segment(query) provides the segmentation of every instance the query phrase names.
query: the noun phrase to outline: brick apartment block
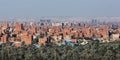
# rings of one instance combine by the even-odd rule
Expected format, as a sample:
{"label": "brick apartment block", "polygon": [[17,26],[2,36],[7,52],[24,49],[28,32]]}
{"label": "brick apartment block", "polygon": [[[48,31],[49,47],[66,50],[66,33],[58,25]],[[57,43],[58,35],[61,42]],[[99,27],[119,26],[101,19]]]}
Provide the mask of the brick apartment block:
{"label": "brick apartment block", "polygon": [[23,27],[21,23],[16,23],[15,26],[15,31],[21,32],[19,31],[21,31]]}
{"label": "brick apartment block", "polygon": [[21,36],[21,41],[24,41],[26,45],[28,45],[32,44],[32,35],[27,35],[29,36],[25,35],[27,36]]}
{"label": "brick apartment block", "polygon": [[9,25],[7,24],[9,23],[2,23],[2,28],[6,29],[6,27],[7,29]]}
{"label": "brick apartment block", "polygon": [[31,27],[30,32],[31,33],[33,34],[37,32],[37,29],[35,27]]}
{"label": "brick apartment block", "polygon": [[15,38],[14,37],[10,37],[9,40],[9,42],[14,42],[15,40]]}
{"label": "brick apartment block", "polygon": [[7,34],[3,35],[1,38],[1,42],[2,42],[6,43],[7,41]]}
{"label": "brick apartment block", "polygon": [[72,43],[77,43],[77,40],[75,39],[71,39],[72,41]]}
{"label": "brick apartment block", "polygon": [[38,44],[40,45],[44,45],[45,46],[46,45],[47,37],[42,37],[44,38],[39,38]]}

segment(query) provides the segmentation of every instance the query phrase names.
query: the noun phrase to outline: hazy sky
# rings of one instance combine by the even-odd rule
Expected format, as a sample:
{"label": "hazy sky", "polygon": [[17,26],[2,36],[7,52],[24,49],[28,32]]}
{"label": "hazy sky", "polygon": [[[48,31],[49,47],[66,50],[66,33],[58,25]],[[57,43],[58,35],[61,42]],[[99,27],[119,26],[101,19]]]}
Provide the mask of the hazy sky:
{"label": "hazy sky", "polygon": [[15,17],[19,16],[17,17],[26,16],[120,16],[120,0],[0,0],[0,17],[12,17],[10,16],[14,17],[15,15]]}

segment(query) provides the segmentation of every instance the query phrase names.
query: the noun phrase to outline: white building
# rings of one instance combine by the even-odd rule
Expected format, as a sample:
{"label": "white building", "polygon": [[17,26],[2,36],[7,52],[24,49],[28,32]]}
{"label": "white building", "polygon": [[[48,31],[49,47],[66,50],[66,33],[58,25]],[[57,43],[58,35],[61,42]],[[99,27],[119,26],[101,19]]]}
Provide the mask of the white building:
{"label": "white building", "polygon": [[120,34],[112,34],[111,37],[114,41],[115,40],[119,39]]}

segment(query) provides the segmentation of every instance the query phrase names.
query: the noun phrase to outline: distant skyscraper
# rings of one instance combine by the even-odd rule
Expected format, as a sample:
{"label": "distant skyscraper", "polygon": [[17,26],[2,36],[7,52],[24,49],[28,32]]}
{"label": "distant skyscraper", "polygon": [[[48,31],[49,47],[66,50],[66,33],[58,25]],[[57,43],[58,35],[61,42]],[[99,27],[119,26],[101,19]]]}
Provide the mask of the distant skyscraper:
{"label": "distant skyscraper", "polygon": [[71,27],[72,26],[75,24],[71,23]]}
{"label": "distant skyscraper", "polygon": [[51,20],[49,19],[40,19],[40,22],[43,23],[51,23]]}
{"label": "distant skyscraper", "polygon": [[62,24],[62,28],[63,28],[65,24],[63,22]]}
{"label": "distant skyscraper", "polygon": [[92,19],[91,23],[94,24],[98,23],[97,22],[97,20],[96,19]]}
{"label": "distant skyscraper", "polygon": [[79,26],[81,26],[81,23],[78,23]]}

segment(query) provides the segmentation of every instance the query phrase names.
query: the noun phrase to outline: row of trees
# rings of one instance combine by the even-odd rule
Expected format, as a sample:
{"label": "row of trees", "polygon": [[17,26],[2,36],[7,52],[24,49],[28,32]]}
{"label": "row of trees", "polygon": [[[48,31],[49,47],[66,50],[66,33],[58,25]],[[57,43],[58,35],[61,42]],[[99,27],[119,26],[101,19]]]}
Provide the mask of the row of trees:
{"label": "row of trees", "polygon": [[120,42],[104,43],[100,44],[97,42],[92,43],[94,44],[88,44],[83,46],[81,45],[76,47],[66,46],[56,46],[50,45],[52,46],[46,47],[44,46],[39,48],[35,48],[33,45],[20,47],[12,47],[4,45],[3,44],[0,48],[0,60],[119,60],[120,58]]}

